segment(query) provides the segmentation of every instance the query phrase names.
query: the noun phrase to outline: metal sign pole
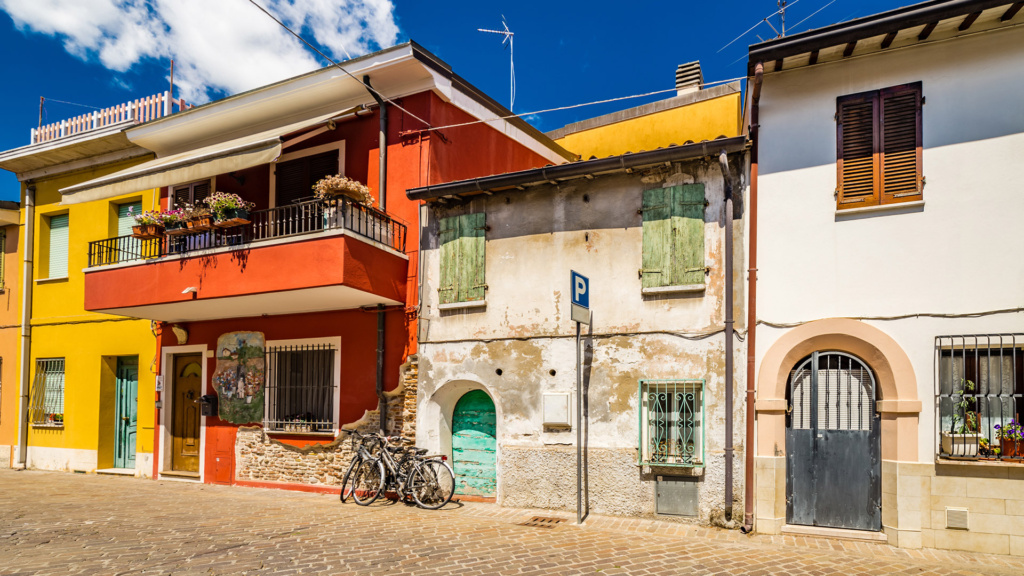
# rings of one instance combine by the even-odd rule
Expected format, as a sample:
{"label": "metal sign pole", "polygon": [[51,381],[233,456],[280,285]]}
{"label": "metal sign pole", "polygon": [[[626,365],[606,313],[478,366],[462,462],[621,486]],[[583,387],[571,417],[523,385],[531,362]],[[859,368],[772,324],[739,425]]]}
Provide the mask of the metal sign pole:
{"label": "metal sign pole", "polygon": [[577,422],[576,426],[577,430],[577,524],[582,524],[582,413],[581,362],[580,345],[581,323],[576,321],[576,363],[577,381],[576,385],[577,407]]}

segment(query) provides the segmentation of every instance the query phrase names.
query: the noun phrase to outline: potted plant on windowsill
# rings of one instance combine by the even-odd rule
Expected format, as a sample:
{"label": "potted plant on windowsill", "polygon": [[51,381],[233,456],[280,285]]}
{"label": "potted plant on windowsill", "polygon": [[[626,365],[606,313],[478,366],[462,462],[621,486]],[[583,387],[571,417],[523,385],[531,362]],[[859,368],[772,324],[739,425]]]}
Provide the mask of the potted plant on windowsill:
{"label": "potted plant on windowsill", "polygon": [[213,214],[215,226],[225,228],[250,224],[249,211],[255,207],[254,203],[246,201],[236,194],[218,191],[206,198],[204,202]]}
{"label": "potted plant on windowsill", "polygon": [[954,388],[951,398],[953,402],[953,409],[950,430],[942,432],[941,441],[942,453],[948,456],[957,457],[976,458],[979,454],[979,443],[981,436],[978,432],[978,419],[976,409],[976,398],[966,395],[975,390],[976,386],[971,380],[962,379],[958,389]]}
{"label": "potted plant on windowsill", "polygon": [[993,427],[1000,442],[1001,453],[1003,458],[1019,459],[1024,458],[1024,425],[1016,420],[1011,420],[1006,426],[996,425]]}
{"label": "potted plant on windowsill", "polygon": [[133,231],[132,236],[136,238],[145,240],[158,238],[162,236],[164,232],[163,221],[160,212],[154,210],[142,212],[138,214],[134,214],[134,207],[130,207],[129,212],[137,224],[131,228]]}

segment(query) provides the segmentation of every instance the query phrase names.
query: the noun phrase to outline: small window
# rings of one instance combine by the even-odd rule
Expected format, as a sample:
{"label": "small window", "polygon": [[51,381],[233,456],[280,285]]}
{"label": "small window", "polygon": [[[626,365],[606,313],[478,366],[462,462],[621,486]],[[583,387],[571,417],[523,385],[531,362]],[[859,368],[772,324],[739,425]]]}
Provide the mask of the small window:
{"label": "small window", "polygon": [[312,188],[316,182],[327,176],[339,174],[339,150],[332,150],[322,153],[303,157],[278,163],[275,170],[275,201],[277,206],[283,206],[313,199],[313,192]]}
{"label": "small window", "polygon": [[704,184],[692,184],[644,191],[642,203],[643,224],[642,237],[642,266],[640,272],[642,289],[649,293],[676,291],[703,290],[705,285],[704,218],[706,204]]}
{"label": "small window", "polygon": [[31,393],[30,415],[31,423],[35,426],[49,426],[58,427],[64,425],[64,358],[51,358],[49,359],[37,359],[36,364],[36,371]]}
{"label": "small window", "polygon": [[69,214],[51,216],[49,220],[49,246],[47,278],[64,278],[68,276],[69,230]]}
{"label": "small window", "polygon": [[210,194],[211,182],[207,180],[192,183],[173,187],[171,197],[173,201],[173,208],[180,208],[186,205],[198,205]]}
{"label": "small window", "polygon": [[335,403],[336,382],[335,377],[335,364],[336,348],[328,343],[290,346],[268,346],[266,353],[267,369],[266,414],[265,429],[269,431],[307,433],[312,432],[332,432],[337,426]]}
{"label": "small window", "polygon": [[466,302],[484,302],[486,295],[486,244],[485,240],[486,224],[486,217],[484,213],[474,213],[440,219],[440,256],[441,260],[439,298],[440,305]]}
{"label": "small window", "polygon": [[639,389],[640,399],[640,431],[639,464],[651,466],[673,466],[700,467],[704,465],[704,407],[703,396],[704,380],[694,379],[674,380],[641,380]]}
{"label": "small window", "polygon": [[977,460],[988,460],[1024,462],[1024,433],[1020,420],[1024,413],[1024,334],[1007,334],[952,336],[941,336],[935,339],[938,368],[935,391],[938,426],[937,451],[939,458]]}
{"label": "small window", "polygon": [[921,200],[924,183],[922,172],[922,83],[915,83],[840,97],[837,101],[837,209],[856,208]]}

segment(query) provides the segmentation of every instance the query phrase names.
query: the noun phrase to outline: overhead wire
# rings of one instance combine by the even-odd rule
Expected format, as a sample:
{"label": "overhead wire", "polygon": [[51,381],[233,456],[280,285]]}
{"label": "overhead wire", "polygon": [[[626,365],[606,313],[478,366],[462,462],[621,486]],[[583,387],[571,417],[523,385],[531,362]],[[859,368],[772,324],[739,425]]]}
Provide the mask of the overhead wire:
{"label": "overhead wire", "polygon": [[763,23],[767,22],[769,17],[770,18],[797,4],[800,0],[793,1],[793,3],[781,8],[758,21],[756,24],[718,50],[716,53],[719,53],[737,41]]}
{"label": "overhead wire", "polygon": [[814,12],[810,15],[806,17],[796,24],[791,27],[791,30],[797,27],[805,22],[826,8],[834,4],[837,0],[831,0],[829,3],[823,6]]}
{"label": "overhead wire", "polygon": [[70,105],[88,108],[95,110],[100,110],[103,108],[78,103],[70,102],[48,98],[43,97],[45,102],[52,102]]}
{"label": "overhead wire", "polygon": [[[362,82],[337,62],[325,54],[315,46],[301,36],[259,4],[254,0],[248,0],[250,3],[261,11],[296,38],[344,73],[357,82],[363,85],[366,89],[380,97],[383,100],[391,104],[409,116],[427,126],[429,130],[434,130],[430,123],[424,120],[392,100],[374,88]],[[346,50],[342,47],[343,52],[351,59]]]}

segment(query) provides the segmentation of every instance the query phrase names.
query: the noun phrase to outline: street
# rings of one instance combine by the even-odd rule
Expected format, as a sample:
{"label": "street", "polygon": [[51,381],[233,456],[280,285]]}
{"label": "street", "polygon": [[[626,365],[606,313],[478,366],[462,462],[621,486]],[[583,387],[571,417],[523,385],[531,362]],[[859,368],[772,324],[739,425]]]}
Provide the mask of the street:
{"label": "street", "polygon": [[[743,536],[739,532],[702,528],[670,521],[592,517],[581,527],[572,526],[572,513],[510,509],[482,503],[454,503],[437,512],[386,502],[363,508],[330,495],[55,472],[1,470],[0,475],[0,575],[45,574],[455,574],[475,576],[494,574],[942,574],[1023,574],[1024,558],[924,550],[899,550],[886,545],[788,536]],[[537,516],[565,519],[548,527],[522,525]]]}

